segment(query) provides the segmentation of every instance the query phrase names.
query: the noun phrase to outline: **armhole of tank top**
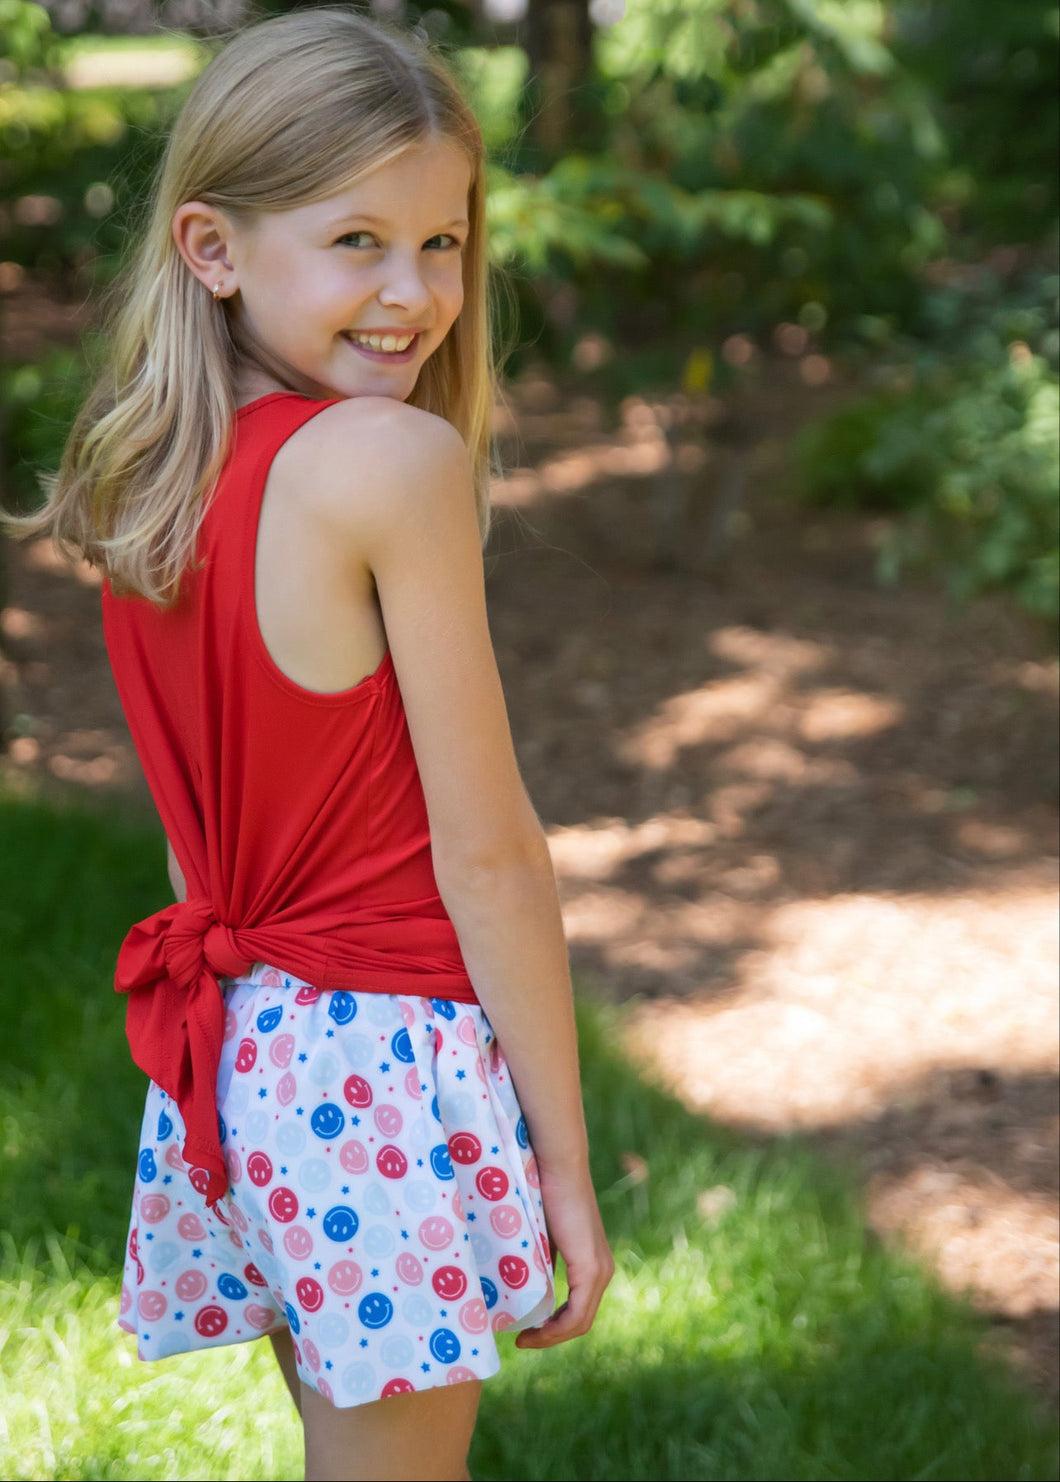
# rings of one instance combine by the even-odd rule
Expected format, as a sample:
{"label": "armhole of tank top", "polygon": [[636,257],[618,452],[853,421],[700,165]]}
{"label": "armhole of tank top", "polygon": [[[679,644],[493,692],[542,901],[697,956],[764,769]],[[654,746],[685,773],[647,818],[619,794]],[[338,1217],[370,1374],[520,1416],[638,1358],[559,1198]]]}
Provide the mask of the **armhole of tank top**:
{"label": "armhole of tank top", "polygon": [[[333,401],[312,401],[306,414],[285,425],[279,435],[272,425],[260,435],[263,444],[250,455],[248,474],[251,486],[241,530],[239,554],[240,618],[247,643],[259,666],[275,686],[291,697],[305,704],[327,708],[362,702],[372,697],[393,674],[392,656],[388,647],[376,669],[351,686],[337,691],[314,691],[303,686],[282,671],[269,652],[260,629],[256,600],[256,563],[258,531],[266,484],[275,457],[288,440],[314,417],[337,402]],[[270,397],[252,405],[255,411],[267,404],[276,406]],[[277,399],[286,394],[274,393]],[[298,394],[289,393],[293,400]]]}

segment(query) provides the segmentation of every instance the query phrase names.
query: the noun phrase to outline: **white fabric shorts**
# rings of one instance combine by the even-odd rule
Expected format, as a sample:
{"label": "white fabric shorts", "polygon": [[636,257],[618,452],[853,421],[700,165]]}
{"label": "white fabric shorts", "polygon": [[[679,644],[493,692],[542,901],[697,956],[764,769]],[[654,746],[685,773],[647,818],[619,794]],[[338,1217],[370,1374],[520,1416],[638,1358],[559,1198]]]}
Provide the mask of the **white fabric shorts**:
{"label": "white fabric shorts", "polygon": [[227,1023],[216,1092],[230,1187],[211,1212],[191,1183],[180,1152],[185,1130],[175,1103],[152,1081],[147,1094],[118,1324],[137,1335],[140,1358],[149,1360],[245,1340],[289,1327],[301,1379],[341,1408],[400,1393],[491,1376],[500,1368],[495,1333],[539,1325],[554,1308],[554,1287],[535,1160],[501,1050],[481,1007],[441,1000],[375,993],[323,992],[274,968],[258,964],[247,978],[223,981]]}

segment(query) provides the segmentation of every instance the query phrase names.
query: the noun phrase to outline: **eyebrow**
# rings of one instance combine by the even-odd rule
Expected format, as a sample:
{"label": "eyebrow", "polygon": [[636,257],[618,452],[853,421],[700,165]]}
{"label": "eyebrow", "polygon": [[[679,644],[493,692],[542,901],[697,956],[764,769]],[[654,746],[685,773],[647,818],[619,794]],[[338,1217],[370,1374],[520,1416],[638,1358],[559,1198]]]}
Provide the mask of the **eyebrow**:
{"label": "eyebrow", "polygon": [[[340,215],[328,224],[332,230],[339,226],[355,221],[384,226],[390,224],[387,219],[378,217],[366,212],[354,211]],[[454,227],[467,227],[469,223],[467,217],[455,217],[438,229],[445,230]]]}

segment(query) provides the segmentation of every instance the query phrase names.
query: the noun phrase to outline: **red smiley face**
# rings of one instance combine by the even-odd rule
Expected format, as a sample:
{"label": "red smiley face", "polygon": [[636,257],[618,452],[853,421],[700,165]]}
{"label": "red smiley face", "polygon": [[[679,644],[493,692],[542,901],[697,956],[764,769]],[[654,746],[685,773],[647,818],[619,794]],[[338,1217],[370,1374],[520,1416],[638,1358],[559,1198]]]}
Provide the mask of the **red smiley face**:
{"label": "red smiley face", "polygon": [[254,1040],[245,1037],[238,1047],[235,1062],[235,1069],[241,1073],[247,1073],[254,1067],[257,1057],[257,1046]]}
{"label": "red smiley face", "polygon": [[303,1277],[298,1280],[295,1288],[299,1303],[303,1310],[310,1313],[316,1312],[322,1307],[324,1300],[324,1290],[320,1283],[312,1277]]}
{"label": "red smiley face", "polygon": [[504,1284],[513,1289],[520,1289],[526,1284],[529,1278],[529,1267],[526,1261],[516,1255],[506,1254],[499,1259],[498,1270]]}
{"label": "red smiley face", "polygon": [[509,1180],[504,1171],[495,1166],[487,1166],[478,1173],[476,1180],[476,1187],[484,1199],[491,1201],[501,1200],[509,1190]]}
{"label": "red smiley face", "polygon": [[291,1189],[281,1186],[273,1190],[268,1202],[269,1211],[276,1220],[281,1223],[290,1223],[297,1215],[299,1208],[299,1203],[297,1197]]}
{"label": "red smiley face", "polygon": [[468,1284],[467,1277],[461,1269],[454,1266],[442,1266],[435,1271],[432,1276],[432,1286],[437,1295],[444,1300],[454,1302],[464,1295]]}
{"label": "red smiley face", "polygon": [[271,1181],[273,1174],[273,1165],[271,1160],[264,1151],[256,1150],[248,1156],[246,1166],[247,1175],[251,1183],[258,1187],[264,1187]]}
{"label": "red smiley face", "polygon": [[380,1173],[385,1177],[391,1179],[400,1179],[404,1177],[408,1168],[408,1160],[400,1149],[392,1145],[387,1145],[380,1149],[376,1157],[376,1165]]}
{"label": "red smiley face", "polygon": [[196,1331],[200,1336],[209,1338],[218,1336],[226,1330],[228,1323],[228,1316],[221,1307],[212,1305],[200,1309],[194,1320],[194,1326]]}
{"label": "red smiley face", "polygon": [[320,997],[320,989],[309,985],[306,985],[299,989],[295,999],[296,1004],[306,1006],[311,1005],[316,1003]]}
{"label": "red smiley face", "polygon": [[189,1176],[189,1180],[193,1188],[201,1195],[205,1195],[208,1189],[209,1183],[209,1175],[207,1170],[203,1168],[197,1167],[191,1170]]}
{"label": "red smiley face", "polygon": [[257,1267],[252,1263],[248,1263],[244,1268],[244,1275],[247,1281],[252,1285],[264,1288],[268,1284],[265,1278]]}
{"label": "red smiley face", "polygon": [[398,1377],[386,1382],[381,1391],[381,1398],[385,1398],[414,1392],[415,1386],[407,1379]]}
{"label": "red smiley face", "polygon": [[458,1132],[448,1139],[448,1147],[452,1161],[467,1166],[475,1163],[481,1155],[482,1145],[478,1138],[470,1132]]}
{"label": "red smiley face", "polygon": [[343,1089],[344,1096],[350,1106],[361,1109],[369,1107],[373,1100],[373,1094],[370,1084],[361,1076],[353,1074],[346,1079]]}

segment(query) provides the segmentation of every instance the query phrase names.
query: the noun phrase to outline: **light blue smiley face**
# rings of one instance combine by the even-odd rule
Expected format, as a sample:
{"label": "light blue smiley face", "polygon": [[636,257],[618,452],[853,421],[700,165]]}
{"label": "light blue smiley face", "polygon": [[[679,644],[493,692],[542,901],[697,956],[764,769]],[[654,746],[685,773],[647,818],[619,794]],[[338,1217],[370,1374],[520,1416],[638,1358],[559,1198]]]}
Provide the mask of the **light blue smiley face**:
{"label": "light blue smiley face", "polygon": [[338,1057],[332,1051],[322,1050],[314,1056],[308,1068],[308,1079],[310,1083],[320,1087],[325,1087],[340,1078],[340,1063]]}
{"label": "light blue smiley face", "polygon": [[421,1330],[429,1326],[435,1318],[435,1309],[430,1300],[420,1293],[416,1292],[407,1296],[402,1303],[402,1316],[409,1326]]}
{"label": "light blue smiley face", "polygon": [[380,1329],[388,1325],[392,1319],[394,1311],[393,1304],[383,1292],[368,1293],[358,1305],[358,1316],[363,1326],[371,1330]]}
{"label": "light blue smiley face", "polygon": [[318,1158],[305,1159],[299,1166],[298,1173],[298,1181],[302,1189],[311,1194],[320,1192],[328,1186],[331,1180],[331,1174],[329,1165],[324,1159]]}
{"label": "light blue smiley face", "polygon": [[284,1122],[277,1131],[275,1139],[277,1150],[285,1157],[293,1159],[303,1151],[306,1143],[306,1133],[304,1128],[301,1124],[293,1122]]}
{"label": "light blue smiley face", "polygon": [[354,1399],[364,1399],[370,1396],[374,1397],[377,1388],[373,1364],[361,1361],[349,1364],[343,1371],[340,1383],[348,1396]]}
{"label": "light blue smiley face", "polygon": [[380,1355],[383,1365],[392,1370],[400,1370],[408,1368],[412,1363],[415,1357],[415,1348],[411,1339],[403,1335],[396,1334],[387,1338],[381,1346]]}
{"label": "light blue smiley face", "polygon": [[188,1336],[178,1331],[172,1331],[162,1335],[154,1352],[154,1356],[158,1358],[168,1358],[189,1351],[191,1345]]}
{"label": "light blue smiley face", "polygon": [[392,1253],[396,1245],[395,1237],[387,1227],[382,1225],[375,1225],[370,1227],[364,1232],[363,1241],[364,1248],[367,1254],[374,1259],[383,1259]]}
{"label": "light blue smiley face", "polygon": [[361,1196],[361,1200],[367,1212],[373,1215],[380,1216],[388,1215],[392,1209],[391,1201],[379,1182],[374,1181],[365,1187]]}
{"label": "light blue smiley face", "polygon": [[175,1242],[163,1241],[153,1243],[151,1258],[152,1267],[157,1270],[168,1270],[181,1256],[182,1252],[181,1247]]}
{"label": "light blue smiley face", "polygon": [[372,993],[367,996],[368,1001],[365,1006],[365,1018],[375,1027],[382,1028],[392,1028],[398,1014],[390,995]]}
{"label": "light blue smiley face", "polygon": [[430,1212],[435,1206],[438,1200],[438,1195],[435,1186],[422,1179],[415,1179],[407,1181],[402,1190],[405,1205],[411,1211],[418,1214],[425,1214]]}
{"label": "light blue smiley face", "polygon": [[235,1120],[246,1110],[249,1100],[249,1089],[246,1080],[242,1078],[231,1083],[224,1098],[225,1109],[230,1119]]}
{"label": "light blue smiley face", "polygon": [[321,1347],[332,1349],[340,1347],[347,1341],[349,1334],[349,1321],[339,1314],[325,1314],[318,1319],[316,1325],[316,1336]]}
{"label": "light blue smiley face", "polygon": [[374,1057],[374,1046],[372,1041],[368,1036],[361,1034],[351,1034],[342,1038],[342,1053],[348,1065],[353,1069],[360,1070],[370,1063]]}
{"label": "light blue smiley face", "polygon": [[243,1122],[242,1131],[246,1138],[251,1144],[263,1142],[270,1129],[270,1120],[268,1115],[260,1110],[254,1109],[247,1114]]}

